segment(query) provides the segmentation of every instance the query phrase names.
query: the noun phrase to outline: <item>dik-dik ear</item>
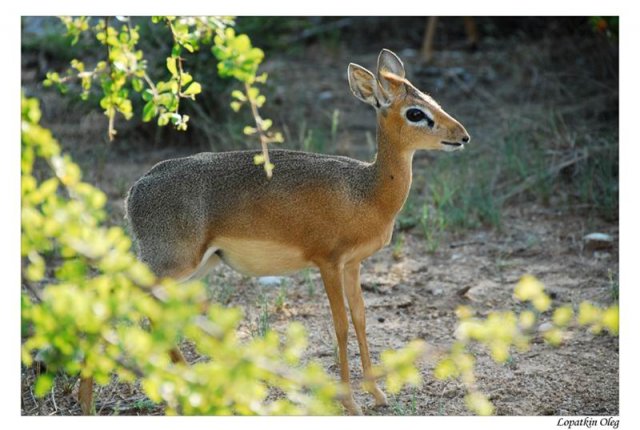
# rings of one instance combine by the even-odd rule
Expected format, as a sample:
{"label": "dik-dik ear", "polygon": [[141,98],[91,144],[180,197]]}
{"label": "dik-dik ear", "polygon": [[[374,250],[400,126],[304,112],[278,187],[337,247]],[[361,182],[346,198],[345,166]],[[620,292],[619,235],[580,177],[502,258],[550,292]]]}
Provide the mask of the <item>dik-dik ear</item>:
{"label": "dik-dik ear", "polygon": [[348,67],[348,78],[351,91],[357,98],[377,108],[381,107],[381,101],[379,98],[378,84],[374,75],[369,71],[363,67],[353,63],[350,63]]}
{"label": "dik-dik ear", "polygon": [[404,84],[405,72],[404,66],[402,62],[396,54],[389,50],[384,49],[379,53],[377,68],[377,79],[387,98],[391,99],[398,96],[405,88]]}
{"label": "dik-dik ear", "polygon": [[387,49],[383,49],[380,53],[378,59],[377,68],[378,78],[379,80],[383,72],[391,73],[401,78],[405,78],[405,71],[404,66],[402,62],[396,54],[391,51]]}

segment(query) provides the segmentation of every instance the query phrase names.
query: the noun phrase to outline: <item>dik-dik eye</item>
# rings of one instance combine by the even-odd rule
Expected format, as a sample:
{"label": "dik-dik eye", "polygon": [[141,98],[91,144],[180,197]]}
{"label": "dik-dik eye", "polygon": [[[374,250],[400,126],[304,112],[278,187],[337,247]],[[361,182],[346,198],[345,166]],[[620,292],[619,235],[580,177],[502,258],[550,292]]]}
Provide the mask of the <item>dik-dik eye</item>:
{"label": "dik-dik eye", "polygon": [[416,108],[411,108],[406,111],[405,115],[407,119],[411,122],[417,123],[423,120],[426,120],[429,127],[433,127],[434,122],[425,112],[420,109]]}

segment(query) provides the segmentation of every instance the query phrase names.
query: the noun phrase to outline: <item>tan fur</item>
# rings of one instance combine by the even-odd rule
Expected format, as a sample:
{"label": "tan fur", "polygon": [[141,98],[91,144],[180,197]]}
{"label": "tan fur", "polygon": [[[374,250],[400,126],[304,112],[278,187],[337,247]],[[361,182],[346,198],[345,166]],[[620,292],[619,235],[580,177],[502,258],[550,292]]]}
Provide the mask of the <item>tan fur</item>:
{"label": "tan fur", "polygon": [[226,250],[224,262],[239,272],[249,276],[285,275],[313,266],[312,262],[305,257],[302,248],[272,241],[237,238],[231,238],[219,237],[213,243],[214,248]]}
{"label": "tan fur", "polygon": [[[202,276],[220,260],[237,270],[248,275],[279,275],[314,266],[320,269],[331,308],[338,341],[342,381],[350,385],[346,348],[348,326],[344,298],[347,298],[360,349],[367,390],[374,395],[377,404],[386,404],[386,397],[371,379],[371,366],[366,339],[364,308],[359,280],[360,262],[388,244],[392,235],[395,218],[406,200],[411,185],[413,153],[418,149],[449,150],[462,148],[442,143],[467,143],[467,131],[434,101],[411,85],[404,77],[404,66],[391,51],[383,50],[380,55],[376,75],[357,65],[349,65],[349,84],[355,96],[376,108],[378,152],[373,163],[365,163],[351,158],[281,150],[269,151],[275,167],[273,178],[267,179],[262,168],[253,164],[253,157],[258,151],[207,153],[162,162],[155,166],[133,186],[127,199],[127,215],[139,247],[139,255],[158,275],[185,278]],[[404,110],[413,106],[428,111],[433,117],[433,127],[408,122]],[[360,409],[350,394],[343,401],[350,413],[359,413]]]}

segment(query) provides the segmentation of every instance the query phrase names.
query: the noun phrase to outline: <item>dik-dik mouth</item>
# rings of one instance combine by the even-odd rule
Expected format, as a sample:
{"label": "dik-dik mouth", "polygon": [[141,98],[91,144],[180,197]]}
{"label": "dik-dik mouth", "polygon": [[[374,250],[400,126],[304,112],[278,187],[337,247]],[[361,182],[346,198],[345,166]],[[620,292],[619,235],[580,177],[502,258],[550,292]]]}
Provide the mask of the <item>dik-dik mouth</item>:
{"label": "dik-dik mouth", "polygon": [[463,146],[463,143],[459,142],[455,142],[441,141],[442,144],[451,146],[455,147],[459,147]]}

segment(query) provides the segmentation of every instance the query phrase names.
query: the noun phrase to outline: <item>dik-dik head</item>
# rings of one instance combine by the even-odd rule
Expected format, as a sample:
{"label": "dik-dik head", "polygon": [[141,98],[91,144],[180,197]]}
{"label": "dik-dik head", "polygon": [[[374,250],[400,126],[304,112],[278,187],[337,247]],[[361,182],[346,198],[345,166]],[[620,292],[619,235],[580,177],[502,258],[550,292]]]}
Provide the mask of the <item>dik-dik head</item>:
{"label": "dik-dik head", "polygon": [[356,64],[350,63],[348,69],[348,77],[351,90],[356,97],[374,107],[377,112],[379,129],[395,145],[400,145],[404,149],[415,150],[420,149],[453,151],[462,149],[465,143],[469,142],[470,136],[462,125],[442,109],[436,101],[416,88],[406,79],[403,63],[393,52],[383,49],[379,55],[376,75]]}

